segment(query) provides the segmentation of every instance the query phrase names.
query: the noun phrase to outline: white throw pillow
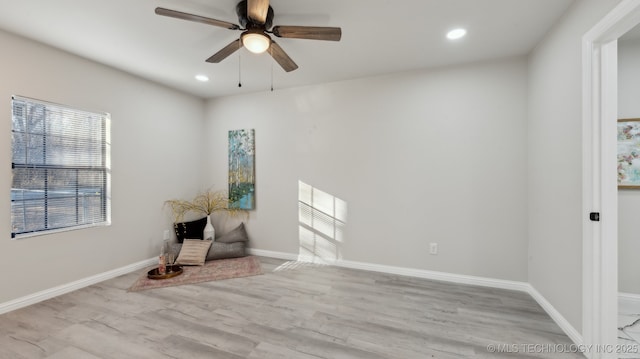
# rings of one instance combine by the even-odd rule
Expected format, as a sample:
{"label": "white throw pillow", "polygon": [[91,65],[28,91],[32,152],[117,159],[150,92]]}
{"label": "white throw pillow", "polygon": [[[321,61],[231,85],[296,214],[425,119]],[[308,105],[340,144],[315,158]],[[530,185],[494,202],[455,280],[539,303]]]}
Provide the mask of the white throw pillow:
{"label": "white throw pillow", "polygon": [[176,262],[177,264],[186,265],[196,265],[200,266],[204,265],[206,257],[212,242],[211,240],[189,239],[185,239],[177,259]]}

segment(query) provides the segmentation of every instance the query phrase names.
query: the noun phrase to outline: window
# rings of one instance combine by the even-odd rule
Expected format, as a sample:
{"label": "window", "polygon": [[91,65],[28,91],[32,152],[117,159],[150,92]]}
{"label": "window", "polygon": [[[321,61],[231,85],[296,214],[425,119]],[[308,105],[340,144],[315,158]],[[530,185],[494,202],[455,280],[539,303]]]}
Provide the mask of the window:
{"label": "window", "polygon": [[66,230],[110,224],[110,115],[105,113],[93,113],[28,98],[12,96],[12,169],[11,210],[12,238],[17,238]]}

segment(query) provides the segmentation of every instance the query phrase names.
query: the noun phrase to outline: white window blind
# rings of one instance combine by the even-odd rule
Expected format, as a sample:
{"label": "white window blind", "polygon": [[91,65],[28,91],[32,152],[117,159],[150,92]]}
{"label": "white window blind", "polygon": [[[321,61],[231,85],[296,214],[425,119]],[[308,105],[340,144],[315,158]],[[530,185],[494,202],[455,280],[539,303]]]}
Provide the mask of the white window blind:
{"label": "white window blind", "polygon": [[11,193],[11,207],[12,239],[56,231],[110,224],[110,115],[106,113],[94,113],[75,109],[65,106],[17,96],[12,97],[12,169],[13,177]]}

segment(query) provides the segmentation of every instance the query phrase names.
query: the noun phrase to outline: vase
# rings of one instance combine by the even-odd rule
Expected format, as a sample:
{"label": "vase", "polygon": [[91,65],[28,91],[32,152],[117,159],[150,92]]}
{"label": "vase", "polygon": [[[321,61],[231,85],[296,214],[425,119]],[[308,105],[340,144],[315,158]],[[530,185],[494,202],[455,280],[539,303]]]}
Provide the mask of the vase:
{"label": "vase", "polygon": [[213,240],[215,237],[215,230],[211,222],[211,220],[210,215],[207,215],[207,222],[203,232],[203,239],[206,240]]}
{"label": "vase", "polygon": [[166,257],[167,241],[165,240],[162,245],[160,254],[159,258],[158,273],[162,275],[166,274]]}

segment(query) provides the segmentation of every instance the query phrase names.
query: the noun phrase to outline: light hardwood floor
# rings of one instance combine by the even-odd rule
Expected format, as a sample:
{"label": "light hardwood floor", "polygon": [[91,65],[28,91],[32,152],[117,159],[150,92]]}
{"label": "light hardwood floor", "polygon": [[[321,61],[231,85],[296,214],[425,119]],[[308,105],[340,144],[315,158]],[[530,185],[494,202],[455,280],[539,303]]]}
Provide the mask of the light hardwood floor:
{"label": "light hardwood floor", "polygon": [[265,275],[135,292],[125,291],[144,271],[129,274],[0,316],[0,358],[20,359],[25,358],[182,358],[298,358],[302,359],[375,358],[584,358],[581,354],[563,353],[557,354],[529,352],[511,353],[489,353],[487,345],[511,344],[571,345],[570,340],[533,299],[525,293],[448,283],[363,271],[261,258]]}

